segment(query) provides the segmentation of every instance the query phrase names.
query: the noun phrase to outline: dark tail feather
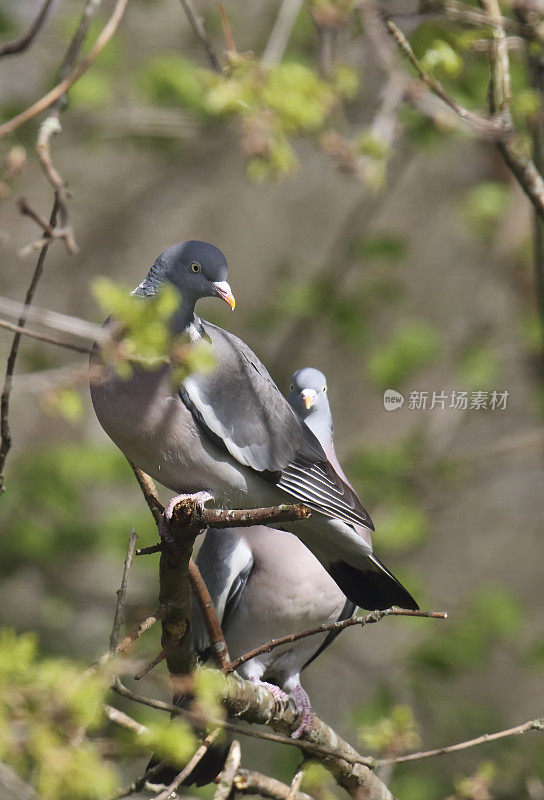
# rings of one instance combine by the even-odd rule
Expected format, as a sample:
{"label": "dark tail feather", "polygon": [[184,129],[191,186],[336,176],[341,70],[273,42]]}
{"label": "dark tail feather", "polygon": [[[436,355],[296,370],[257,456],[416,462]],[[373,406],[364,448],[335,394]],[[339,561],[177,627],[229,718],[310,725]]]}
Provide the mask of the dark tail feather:
{"label": "dark tail feather", "polygon": [[330,574],[349,599],[356,603],[359,607],[369,610],[381,610],[396,606],[403,608],[417,610],[419,606],[412,596],[374,555],[365,556],[364,561],[359,568],[351,565],[342,560],[330,563],[327,568]]}
{"label": "dark tail feather", "polygon": [[[231,743],[223,738],[220,742],[214,741],[205,754],[187,778],[182,782],[182,786],[190,786],[194,785],[198,787],[213,783],[223,768]],[[150,783],[154,785],[170,785],[181,771],[184,766],[174,767],[166,763],[159,771],[150,778]],[[147,765],[147,770],[157,765],[160,760],[155,754]]]}
{"label": "dark tail feather", "polygon": [[[213,742],[187,778],[182,783],[183,787],[195,785],[199,787],[212,783],[223,769],[226,758],[232,742],[233,736],[229,731],[224,731],[222,736]],[[150,778],[150,783],[160,785],[170,785],[183,768],[183,762],[177,766],[165,763],[163,767]],[[182,708],[188,708],[191,702],[190,698],[184,697],[174,697],[174,703]],[[160,763],[161,759],[155,754],[148,763],[146,771]]]}

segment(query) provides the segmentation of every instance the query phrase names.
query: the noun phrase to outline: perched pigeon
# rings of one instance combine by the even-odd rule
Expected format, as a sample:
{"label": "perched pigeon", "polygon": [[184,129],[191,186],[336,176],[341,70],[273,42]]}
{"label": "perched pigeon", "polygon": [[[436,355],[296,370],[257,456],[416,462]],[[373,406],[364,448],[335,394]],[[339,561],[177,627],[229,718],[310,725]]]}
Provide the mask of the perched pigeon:
{"label": "perched pigeon", "polygon": [[[298,631],[349,618],[355,612],[356,604],[347,599],[320,563],[300,540],[291,533],[262,526],[207,531],[196,561],[209,590],[225,635],[231,658],[236,658],[266,641]],[[291,735],[295,738],[311,726],[312,717],[310,701],[300,682],[300,672],[329,645],[338,632],[329,632],[297,641],[257,656],[241,665],[238,670],[241,676],[257,683],[264,683],[276,697],[292,696],[301,715],[299,728]],[[290,403],[312,429],[322,445],[334,454],[332,439],[332,422],[324,376],[314,368],[296,372],[291,385]],[[196,652],[203,658],[207,657],[209,640],[200,609],[193,600],[192,607],[192,628]]]}
{"label": "perched pigeon", "polygon": [[[291,498],[302,502],[314,510],[311,519],[286,525],[309,547],[350,600],[366,609],[385,608],[394,605],[417,609],[414,599],[374,556],[367,537],[359,534],[354,526],[372,529],[372,522],[352,488],[337,474],[315,435],[297,416],[254,353],[236,336],[194,315],[195,302],[204,297],[219,296],[234,309],[234,298],[227,282],[228,266],[222,251],[210,244],[190,240],[163,251],[134,293],[145,297],[157,293],[162,282],[171,282],[180,292],[180,304],[171,321],[172,332],[177,335],[185,334],[192,342],[208,343],[216,366],[209,372],[194,372],[178,387],[174,386],[172,370],[168,363],[151,370],[135,365],[130,379],[119,375],[113,367],[104,366],[101,379],[90,387],[94,408],[104,429],[130,460],[174,492],[211,494],[217,507],[239,508],[275,505]],[[93,361],[100,364],[100,353],[94,352]]]}

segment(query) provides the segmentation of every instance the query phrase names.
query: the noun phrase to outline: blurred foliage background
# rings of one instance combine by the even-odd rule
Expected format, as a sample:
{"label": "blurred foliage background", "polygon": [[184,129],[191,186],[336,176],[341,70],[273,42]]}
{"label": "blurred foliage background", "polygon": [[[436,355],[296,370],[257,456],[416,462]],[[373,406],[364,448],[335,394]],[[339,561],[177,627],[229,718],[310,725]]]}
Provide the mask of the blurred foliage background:
{"label": "blurred foliage background", "polygon": [[[36,304],[101,323],[104,313],[97,300],[111,292],[100,276],[130,287],[140,282],[158,252],[187,237],[212,241],[226,253],[237,306],[233,317],[214,303],[202,303],[200,314],[238,333],[261,356],[284,392],[293,370],[312,364],[327,374],[339,456],[376,524],[375,549],[424,607],[448,610],[448,622],[396,619],[345,632],[303,677],[315,710],[366,753],[388,755],[446,745],[539,716],[544,664],[542,562],[544,404],[542,327],[536,311],[531,208],[494,148],[443,120],[441,126],[402,104],[386,132],[375,126],[386,79],[352,3],[342,0],[314,0],[300,7],[282,62],[264,69],[259,61],[278,11],[278,2],[229,0],[226,6],[238,51],[223,74],[214,73],[175,0],[133,0],[120,29],[91,70],[73,87],[52,154],[71,191],[70,210],[80,253],[69,257],[59,243],[51,251]],[[13,396],[13,449],[7,465],[5,494],[0,498],[0,619],[0,757],[31,779],[43,798],[102,799],[145,767],[146,753],[160,742],[178,751],[193,744],[187,731],[175,734],[147,710],[126,709],[152,729],[145,743],[115,732],[93,713],[99,683],[79,686],[75,676],[106,649],[128,532],[134,526],[143,545],[154,541],[155,529],[130,470],[94,419],[85,382],[58,386],[50,370],[84,363],[84,358],[28,339],[22,342]],[[400,800],[544,798],[544,738],[537,732],[442,758],[399,765],[386,776]],[[486,27],[464,27],[408,0],[383,5],[407,34],[421,63],[467,108],[486,108],[488,60],[478,43],[490,34]],[[21,300],[34,262],[17,254],[37,234],[32,222],[19,216],[14,200],[22,193],[46,214],[51,194],[33,154],[36,120],[2,143],[0,294]],[[7,120],[54,84],[61,55],[82,11],[80,1],[58,0],[32,49],[0,63],[0,115]],[[541,118],[541,98],[532,83],[524,48],[511,47],[513,115],[524,148]],[[410,409],[408,399],[412,392],[509,391],[506,410]],[[156,557],[137,559],[131,575],[126,622],[135,624],[157,606]],[[244,762],[289,782],[298,762],[296,750],[244,743]],[[6,41],[28,26],[37,8],[35,0],[6,0],[0,12],[0,36]],[[320,768],[308,769],[303,787],[324,800],[339,792]],[[216,5],[197,4],[219,54],[226,49]],[[132,654],[144,664],[158,649],[158,631],[151,630]],[[167,697],[163,666],[146,677],[146,688]],[[404,393],[405,405],[392,413],[383,408],[386,388]],[[112,4],[105,2],[88,42],[96,37]],[[0,342],[4,355],[11,340],[6,332]]]}

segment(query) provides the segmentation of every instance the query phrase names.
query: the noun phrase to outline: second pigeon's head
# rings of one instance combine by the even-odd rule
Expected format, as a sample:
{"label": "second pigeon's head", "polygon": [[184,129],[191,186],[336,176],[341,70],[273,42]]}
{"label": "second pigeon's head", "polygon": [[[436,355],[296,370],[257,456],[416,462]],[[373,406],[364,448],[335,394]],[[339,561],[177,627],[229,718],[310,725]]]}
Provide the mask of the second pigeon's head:
{"label": "second pigeon's head", "polygon": [[174,245],[160,254],[151,267],[144,281],[134,290],[133,295],[150,296],[157,294],[161,283],[168,281],[178,289],[184,301],[192,306],[201,298],[217,296],[222,299],[234,310],[235,300],[227,280],[228,274],[228,265],[223,252],[213,245],[205,242],[191,240]]}
{"label": "second pigeon's head", "polygon": [[287,400],[297,414],[312,430],[322,442],[325,436],[330,436],[332,431],[332,421],[327,392],[327,383],[325,375],[316,368],[306,367],[295,372],[291,378],[290,389]]}

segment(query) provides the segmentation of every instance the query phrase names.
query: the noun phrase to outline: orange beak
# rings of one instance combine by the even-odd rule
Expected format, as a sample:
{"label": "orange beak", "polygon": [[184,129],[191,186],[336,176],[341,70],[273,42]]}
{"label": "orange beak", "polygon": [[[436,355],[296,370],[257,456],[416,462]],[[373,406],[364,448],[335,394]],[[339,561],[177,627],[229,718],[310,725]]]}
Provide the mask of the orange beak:
{"label": "orange beak", "polygon": [[222,281],[218,282],[214,282],[213,286],[214,286],[216,294],[222,299],[230,306],[231,310],[235,310],[235,299],[230,286],[227,281]]}
{"label": "orange beak", "polygon": [[311,409],[315,402],[317,397],[317,392],[312,389],[303,389],[300,394],[302,400],[307,410]]}

